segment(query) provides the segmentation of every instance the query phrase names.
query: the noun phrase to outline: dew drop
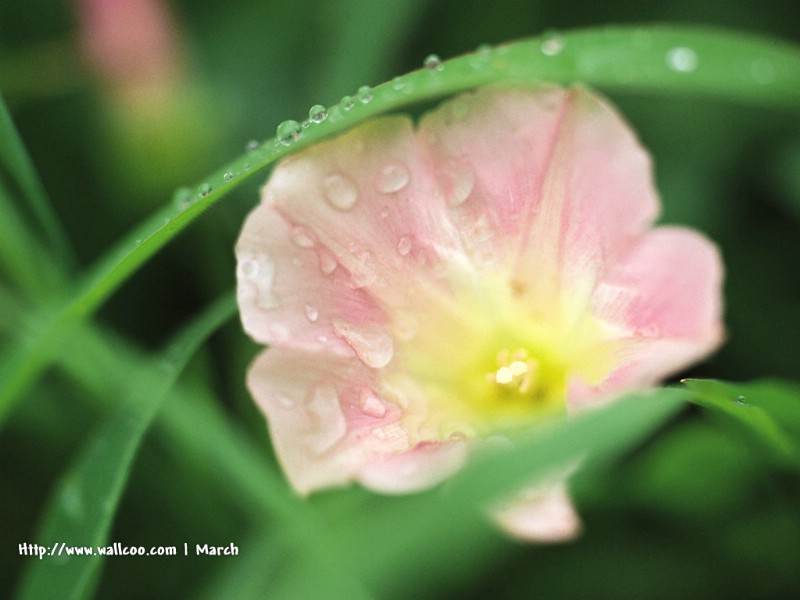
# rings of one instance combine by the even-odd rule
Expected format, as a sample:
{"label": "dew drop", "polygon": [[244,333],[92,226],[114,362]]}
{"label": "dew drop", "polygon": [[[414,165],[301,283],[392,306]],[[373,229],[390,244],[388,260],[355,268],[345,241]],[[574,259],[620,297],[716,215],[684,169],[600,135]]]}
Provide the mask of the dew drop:
{"label": "dew drop", "polygon": [[399,312],[395,317],[393,321],[393,331],[398,338],[403,341],[410,341],[416,336],[419,330],[419,322],[416,316],[410,313],[403,312]]}
{"label": "dew drop", "polygon": [[329,385],[322,385],[317,387],[307,405],[309,413],[312,417],[315,425],[314,431],[310,432],[307,439],[309,447],[315,452],[320,454],[328,450],[345,436],[347,425],[341,407],[338,394],[335,388]]}
{"label": "dew drop", "polygon": [[187,208],[191,204],[192,200],[192,192],[190,188],[186,187],[180,187],[175,193],[173,197],[173,201],[176,206],[183,210]]}
{"label": "dew drop", "polygon": [[352,325],[337,319],[333,324],[335,332],[348,343],[362,362],[367,366],[373,368],[382,368],[390,362],[394,355],[393,340],[381,325],[373,324]]}
{"label": "dew drop", "polygon": [[443,66],[441,58],[435,54],[430,54],[424,59],[423,64],[424,68],[429,70],[433,70],[437,71],[442,70]]}
{"label": "dew drop", "polygon": [[379,171],[376,178],[376,187],[380,192],[388,194],[397,192],[403,189],[409,183],[410,177],[408,170],[402,163],[394,161],[384,165]]}
{"label": "dew drop", "polygon": [[666,62],[669,68],[677,72],[688,73],[693,71],[697,68],[698,62],[697,54],[691,48],[685,47],[674,47],[669,50],[665,57]]}
{"label": "dew drop", "polygon": [[251,284],[240,289],[240,294],[244,292],[261,308],[267,310],[278,306],[278,302],[273,293],[272,287],[275,273],[275,266],[272,260],[264,253],[254,257],[240,257],[238,264],[238,271],[242,279],[247,280]]}
{"label": "dew drop", "polygon": [[366,287],[372,284],[376,278],[376,273],[372,255],[368,252],[365,252],[359,256],[357,261],[350,269],[351,276],[353,281],[353,285],[356,289]]}
{"label": "dew drop", "polygon": [[396,91],[401,91],[407,86],[404,82],[400,77],[396,77],[392,82],[392,88]]}
{"label": "dew drop", "polygon": [[552,57],[561,53],[565,46],[565,41],[559,34],[551,33],[545,37],[540,46],[540,50],[545,56]]}
{"label": "dew drop", "polygon": [[412,239],[408,236],[404,236],[399,239],[397,246],[397,252],[402,256],[406,256],[410,253],[412,246]]}
{"label": "dew drop", "polygon": [[293,228],[290,233],[290,238],[295,245],[301,248],[310,248],[314,246],[315,242],[308,230],[304,227],[299,225]]}
{"label": "dew drop", "polygon": [[359,101],[363,104],[367,104],[372,100],[373,96],[372,91],[370,87],[366,85],[360,87],[357,91],[357,97]]}
{"label": "dew drop", "polygon": [[377,418],[381,418],[385,416],[387,409],[381,397],[372,390],[368,388],[363,388],[360,393],[359,398],[359,406],[361,410],[365,415]]}
{"label": "dew drop", "polygon": [[287,396],[279,396],[278,401],[282,407],[287,408],[287,409],[292,408],[296,405],[296,401],[294,399]]}
{"label": "dew drop", "polygon": [[279,124],[276,130],[276,136],[279,143],[285,146],[288,146],[299,139],[301,130],[301,126],[297,121],[291,120],[285,120]]}
{"label": "dew drop", "polygon": [[323,248],[319,253],[319,267],[321,272],[326,276],[332,274],[337,267],[338,263],[336,259],[333,254]]}
{"label": "dew drop", "polygon": [[248,172],[251,167],[251,165],[249,163],[245,163],[243,166],[243,170]]}
{"label": "dew drop", "polygon": [[304,312],[308,320],[313,323],[317,321],[319,317],[319,312],[317,308],[307,303],[304,308]]}
{"label": "dew drop", "polygon": [[348,111],[352,109],[354,105],[354,101],[352,97],[348,95],[344,95],[340,101],[339,105],[344,111]]}
{"label": "dew drop", "polygon": [[233,173],[231,172],[226,172],[223,177],[225,182],[231,182],[234,178],[235,177]]}
{"label": "dew drop", "polygon": [[492,47],[488,44],[484,43],[479,46],[469,58],[469,63],[472,68],[477,70],[483,68],[488,64],[491,57]]}
{"label": "dew drop", "polygon": [[333,207],[340,210],[348,210],[352,208],[358,199],[358,191],[355,185],[347,176],[337,173],[329,174],[323,181],[324,193],[329,204]]}
{"label": "dew drop", "polygon": [[450,433],[448,437],[449,441],[464,441],[468,438],[467,437],[465,433],[461,431],[455,431],[451,433]]}
{"label": "dew drop", "polygon": [[251,140],[246,143],[245,148],[248,153],[253,153],[257,151],[260,145],[258,141],[256,140]]}
{"label": "dew drop", "polygon": [[316,104],[308,110],[308,120],[314,123],[321,123],[328,118],[328,110],[321,104]]}
{"label": "dew drop", "polygon": [[198,187],[197,192],[199,197],[203,198],[209,195],[213,189],[212,185],[208,183],[203,183]]}
{"label": "dew drop", "polygon": [[474,172],[470,166],[456,159],[450,159],[444,165],[443,171],[446,197],[448,205],[454,208],[463,204],[468,198],[473,191],[474,183]]}
{"label": "dew drop", "polygon": [[135,244],[138,248],[143,242],[144,241],[140,238],[136,240]]}
{"label": "dew drop", "polygon": [[252,278],[257,276],[259,271],[259,265],[257,261],[252,259],[248,259],[240,262],[240,271],[243,276],[247,278]]}

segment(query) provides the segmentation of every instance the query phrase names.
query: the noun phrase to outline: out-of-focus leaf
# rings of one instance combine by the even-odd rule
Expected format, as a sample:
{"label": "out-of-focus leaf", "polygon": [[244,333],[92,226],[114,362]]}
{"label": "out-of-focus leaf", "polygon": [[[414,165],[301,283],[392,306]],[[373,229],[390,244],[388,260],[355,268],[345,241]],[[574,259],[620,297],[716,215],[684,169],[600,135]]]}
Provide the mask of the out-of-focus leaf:
{"label": "out-of-focus leaf", "polygon": [[[22,581],[18,598],[25,599],[55,597],[73,599],[90,598],[103,558],[94,549],[105,544],[112,521],[142,438],[165,397],[189,359],[208,336],[234,313],[235,305],[231,297],[227,296],[214,304],[189,325],[166,350],[159,360],[160,368],[129,374],[128,384],[124,389],[128,396],[112,413],[106,422],[91,436],[86,446],[68,470],[52,496],[43,519],[37,543],[48,548],[48,555],[30,563]],[[83,545],[93,553],[89,556],[69,555],[67,548]]]}
{"label": "out-of-focus leaf", "polygon": [[800,471],[800,446],[797,439],[787,433],[783,423],[783,419],[795,426],[800,422],[800,389],[790,385],[771,382],[759,382],[751,384],[737,384],[712,380],[697,380],[691,379],[684,382],[694,393],[692,401],[722,417],[739,429],[752,444],[769,455],[780,464]]}

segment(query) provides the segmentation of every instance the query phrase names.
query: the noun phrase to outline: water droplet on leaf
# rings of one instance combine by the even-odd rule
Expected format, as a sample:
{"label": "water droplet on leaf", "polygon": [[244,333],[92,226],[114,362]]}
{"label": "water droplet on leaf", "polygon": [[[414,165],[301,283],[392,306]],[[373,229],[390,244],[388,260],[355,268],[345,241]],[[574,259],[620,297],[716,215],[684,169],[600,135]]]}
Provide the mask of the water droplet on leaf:
{"label": "water droplet on leaf", "polygon": [[357,97],[359,101],[363,104],[367,104],[372,100],[373,96],[371,88],[365,85],[360,87],[357,91]]}
{"label": "water droplet on leaf", "polygon": [[673,70],[678,72],[687,73],[694,71],[697,67],[698,63],[698,58],[696,53],[691,48],[685,47],[674,47],[669,50],[665,57],[667,65]]}
{"label": "water droplet on leaf", "polygon": [[431,70],[442,70],[443,66],[442,62],[439,56],[435,54],[430,54],[424,59],[423,64],[424,68]]}
{"label": "water droplet on leaf", "polygon": [[327,116],[328,116],[326,108],[322,105],[317,104],[311,107],[309,111],[309,120],[313,123],[321,123],[326,120]]}
{"label": "water droplet on leaf", "polygon": [[252,140],[248,141],[245,147],[246,151],[250,153],[254,153],[258,149],[260,145],[258,141],[256,140]]}
{"label": "water droplet on leaf", "polygon": [[203,198],[207,196],[212,192],[213,188],[211,184],[207,183],[203,183],[198,187],[197,191],[199,197]]}
{"label": "water droplet on leaf", "polygon": [[276,135],[278,142],[285,146],[288,146],[299,139],[301,130],[301,126],[297,121],[291,120],[286,120],[279,124],[276,130]]}
{"label": "water droplet on leaf", "polygon": [[352,97],[346,94],[341,100],[339,105],[344,111],[348,111],[354,107],[354,101]]}
{"label": "water droplet on leaf", "polygon": [[234,179],[234,174],[231,172],[226,172],[224,175],[224,181],[229,183],[230,182]]}
{"label": "water droplet on leaf", "polygon": [[549,33],[542,42],[540,46],[540,51],[546,56],[552,57],[561,53],[565,46],[565,41],[558,33]]}

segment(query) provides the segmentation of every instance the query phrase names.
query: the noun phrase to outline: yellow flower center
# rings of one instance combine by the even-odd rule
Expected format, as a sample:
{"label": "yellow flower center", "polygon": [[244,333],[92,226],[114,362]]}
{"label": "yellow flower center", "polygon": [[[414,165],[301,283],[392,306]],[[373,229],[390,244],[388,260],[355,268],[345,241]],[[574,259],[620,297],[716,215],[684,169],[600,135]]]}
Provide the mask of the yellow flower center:
{"label": "yellow flower center", "polygon": [[602,324],[588,310],[571,305],[568,296],[555,297],[544,303],[507,278],[491,277],[478,284],[457,286],[451,296],[424,296],[416,312],[419,327],[414,335],[399,346],[399,367],[414,384],[417,391],[425,400],[418,426],[427,439],[444,439],[454,434],[486,434],[526,425],[565,412],[570,379],[578,378],[589,384],[599,383],[613,367],[613,347]]}

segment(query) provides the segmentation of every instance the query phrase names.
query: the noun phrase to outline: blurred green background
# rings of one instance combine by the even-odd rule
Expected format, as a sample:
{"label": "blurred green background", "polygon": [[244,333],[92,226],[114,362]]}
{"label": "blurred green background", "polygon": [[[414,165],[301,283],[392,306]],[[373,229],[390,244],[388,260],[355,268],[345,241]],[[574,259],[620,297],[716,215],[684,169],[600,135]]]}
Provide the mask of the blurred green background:
{"label": "blurred green background", "polygon": [[[166,57],[148,71],[141,56],[117,69],[91,58],[91,13],[104,2],[34,0],[0,3],[0,89],[74,249],[52,259],[77,273],[156,207],[168,203],[176,187],[192,184],[244,151],[248,141],[271,138],[279,120],[304,117],[312,103],[330,104],[364,84],[376,84],[419,67],[429,52],[447,58],[493,44],[549,31],[608,24],[645,23],[706,24],[800,42],[795,1],[700,0],[651,3],[617,0],[603,3],[507,0],[425,1],[310,0],[301,4],[287,0],[173,1],[166,5]],[[417,564],[397,568],[407,576],[371,586],[370,591],[383,598],[668,597],[800,597],[800,494],[797,477],[775,468],[733,431],[698,411],[689,412],[604,476],[578,478],[574,489],[587,526],[578,543],[555,547],[524,547],[477,528],[488,540],[482,557],[465,557],[453,546],[454,565],[430,564],[421,548]],[[610,95],[654,154],[664,222],[690,224],[706,232],[720,244],[727,266],[726,293],[728,342],[719,353],[689,375],[735,380],[769,377],[797,379],[800,346],[800,132],[797,112],[698,98],[688,99],[619,93]],[[111,558],[105,564],[96,597],[131,598],[211,597],[237,589],[241,598],[266,597],[273,575],[298,568],[272,537],[271,516],[255,528],[250,514],[225,492],[227,474],[186,453],[158,425],[148,433],[131,474],[109,539],[131,545],[237,542],[251,550],[236,565],[233,558]],[[61,368],[49,371],[16,408],[0,434],[0,590],[13,591],[30,558],[18,556],[18,543],[32,542],[49,493],[107,409]],[[240,187],[131,278],[102,310],[96,320],[118,336],[122,347],[156,350],[196,312],[234,285],[233,245],[244,217],[257,200],[261,178]],[[244,387],[244,371],[257,350],[233,320],[215,334],[192,361],[181,382],[202,402],[215,406],[243,437],[271,457],[266,430]],[[311,501],[329,521],[388,502],[358,490],[326,492]],[[4,349],[17,341],[8,323],[0,333]]]}

